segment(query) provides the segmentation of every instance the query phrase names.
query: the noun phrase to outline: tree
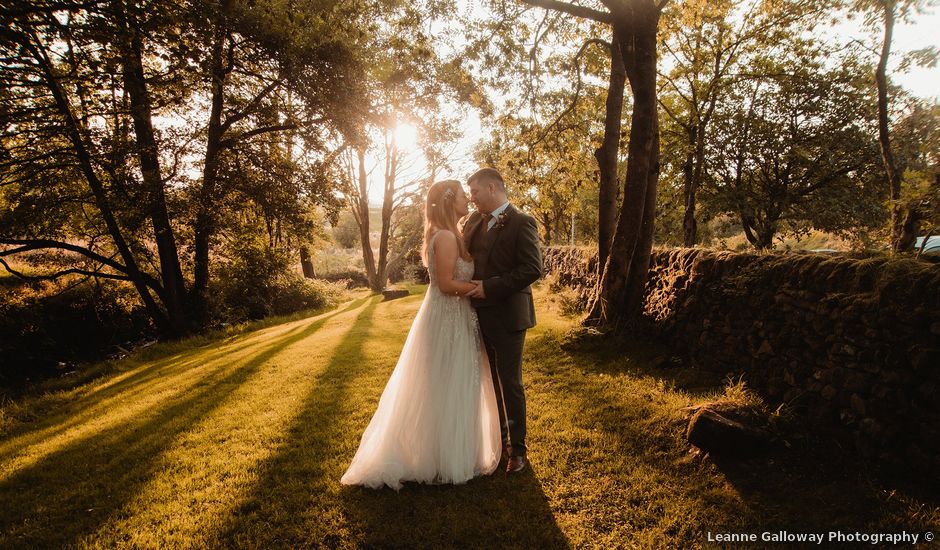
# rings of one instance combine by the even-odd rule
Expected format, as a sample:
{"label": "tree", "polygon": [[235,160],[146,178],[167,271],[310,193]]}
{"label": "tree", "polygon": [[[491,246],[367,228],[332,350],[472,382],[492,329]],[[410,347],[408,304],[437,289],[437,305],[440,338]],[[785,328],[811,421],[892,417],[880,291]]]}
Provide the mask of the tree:
{"label": "tree", "polygon": [[739,82],[728,101],[717,109],[713,138],[706,152],[711,183],[707,198],[712,208],[737,214],[749,242],[761,251],[772,247],[774,237],[786,221],[794,231],[809,227],[828,230],[843,230],[862,224],[877,205],[877,197],[865,192],[867,180],[877,169],[874,139],[874,118],[864,68],[850,62],[851,54],[834,69],[825,69],[825,62],[833,58],[831,53],[804,45],[785,56],[754,59],[759,66],[748,72],[757,76]]}
{"label": "tree", "polygon": [[[416,171],[418,159],[412,151],[409,155],[397,146],[394,125],[389,129],[383,129],[384,138],[379,161],[383,170],[381,179],[383,201],[380,214],[378,262],[372,247],[369,195],[369,175],[371,171],[367,166],[366,149],[358,148],[347,153],[346,160],[347,173],[344,180],[343,193],[358,230],[366,274],[371,289],[378,292],[386,286],[390,267],[403,261],[414,245],[410,239],[396,239],[400,220],[410,219],[412,210],[422,205],[422,198],[443,165],[444,156],[435,155],[429,150],[425,155],[428,165],[425,170]],[[415,176],[405,181],[400,181],[402,172]],[[423,240],[423,229],[420,234]]]}
{"label": "tree", "polygon": [[[889,198],[891,202],[890,235],[890,244],[893,252],[898,252],[902,244],[904,217],[900,200],[903,167],[898,165],[891,141],[891,132],[889,96],[888,63],[890,57],[895,23],[936,4],[934,0],[853,0],[849,3],[850,11],[864,14],[865,22],[871,26],[880,24],[883,32],[878,63],[874,75],[878,91],[878,137],[883,165],[888,184]],[[921,58],[930,63],[936,60],[936,50],[929,49],[918,53]]]}
{"label": "tree", "polygon": [[[513,199],[539,216],[544,240],[573,241],[587,219],[595,220],[590,226],[601,259],[606,259],[617,221],[619,190],[619,174],[625,164],[621,136],[624,88],[626,77],[618,44],[609,25],[587,19],[573,18],[560,11],[519,9],[519,5],[493,2],[496,18],[466,25],[470,30],[467,58],[473,59],[491,87],[500,90],[500,115],[491,120],[488,131],[496,137],[476,152],[478,160],[498,167],[509,175],[511,187],[524,183],[525,191]],[[559,159],[571,156],[571,169],[561,173]],[[581,200],[589,188],[595,195],[589,207]],[[593,181],[580,179],[584,169],[594,172]],[[520,151],[526,154],[525,159],[516,158],[510,168],[509,157],[517,157]],[[592,170],[583,160],[593,156],[595,166]],[[611,41],[603,39],[600,35],[611,35]],[[535,178],[540,172],[547,180]]]}
{"label": "tree", "polygon": [[606,0],[602,1],[605,11],[554,0],[524,0],[525,3],[610,26],[614,39],[618,43],[624,69],[633,97],[633,102],[624,190],[618,221],[609,252],[587,320],[588,324],[616,326],[633,321],[641,312],[651,253],[659,164],[659,132],[656,77],[657,73],[657,36],[660,18],[669,0]]}
{"label": "tree", "polygon": [[900,197],[901,209],[904,214],[898,246],[899,251],[914,251],[914,245],[918,236],[935,234],[940,228],[940,102],[913,101],[907,112],[896,125],[893,133],[899,166],[905,167]]}
{"label": "tree", "polygon": [[[497,168],[506,180],[513,183],[508,190],[513,203],[524,208],[538,220],[541,231],[541,241],[547,245],[573,242],[576,236],[572,234],[572,225],[596,212],[597,198],[597,168],[593,154],[592,144],[598,141],[598,122],[595,118],[598,106],[584,101],[570,103],[566,93],[545,95],[543,102],[553,104],[562,116],[553,116],[554,123],[540,124],[531,117],[523,117],[506,114],[496,120],[489,139],[484,140],[477,149],[476,156],[481,163]],[[588,192],[594,200],[585,202],[582,192]],[[597,226],[591,223],[591,234]],[[596,233],[587,235],[593,239]]]}
{"label": "tree", "polygon": [[[447,155],[440,154],[442,147],[455,141],[457,134],[453,119],[446,116],[445,111],[461,108],[467,97],[465,74],[458,65],[439,56],[434,37],[428,31],[430,23],[448,11],[449,2],[445,0],[429,0],[423,3],[400,6],[385,28],[373,36],[372,51],[376,52],[365,78],[369,99],[368,116],[357,132],[353,150],[347,155],[344,194],[359,227],[365,270],[372,289],[380,292],[388,282],[388,265],[399,263],[408,250],[392,250],[399,211],[419,203],[421,195],[447,161]],[[382,204],[377,258],[371,246],[368,195],[370,170],[367,166],[367,157],[370,152],[379,158],[381,165]],[[423,151],[402,148],[399,135],[403,128],[414,128],[418,134],[418,143]],[[422,151],[427,163],[426,170],[417,169]]]}
{"label": "tree", "polygon": [[[702,2],[698,0],[689,0],[677,6],[672,17],[667,17],[662,47],[673,60],[672,69],[661,76],[660,106],[667,117],[664,132],[674,145],[666,151],[673,150],[680,159],[684,213],[682,224],[684,246],[693,247],[697,241],[696,194],[704,177],[705,160],[704,155],[709,124],[716,106],[722,97],[723,88],[729,84],[729,73],[745,40],[736,36],[730,17],[734,7],[732,2]],[[744,27],[749,23],[751,13],[744,13]],[[674,130],[669,129],[669,123],[675,126]]]}
{"label": "tree", "polygon": [[753,78],[755,66],[746,66],[752,57],[773,50],[785,55],[781,47],[798,47],[798,37],[806,35],[822,22],[834,7],[834,2],[793,0],[767,2],[762,1],[739,4],[723,1],[685,0],[668,12],[665,19],[662,46],[670,62],[670,70],[661,74],[660,106],[667,118],[662,131],[670,143],[664,163],[664,172],[672,168],[681,180],[683,200],[683,244],[692,247],[697,243],[696,196],[706,177],[705,170],[708,164],[705,154],[712,120],[717,106],[726,99],[727,91],[744,79]]}
{"label": "tree", "polygon": [[366,152],[364,148],[357,148],[346,152],[346,160],[347,174],[345,180],[344,194],[359,230],[360,242],[367,279],[371,288],[375,288],[377,284],[375,261],[371,242],[370,223],[369,186],[366,164]]}
{"label": "tree", "polygon": [[[205,319],[209,276],[210,242],[218,227],[220,211],[214,206],[231,191],[230,182],[219,178],[219,170],[227,155],[233,153],[238,146],[260,136],[282,133],[302,136],[308,149],[322,143],[327,122],[339,133],[349,133],[363,114],[348,99],[364,93],[355,71],[359,67],[351,47],[361,32],[356,19],[345,22],[335,21],[313,1],[308,7],[275,3],[261,5],[232,3],[230,11],[209,9],[195,26],[204,33],[203,42],[209,54],[202,61],[207,69],[203,79],[209,90],[209,110],[201,185],[197,195],[194,225],[194,261],[193,308],[197,319]],[[334,17],[343,17],[356,8],[355,4],[341,6]],[[291,89],[297,105],[282,100],[281,95]]]}
{"label": "tree", "polygon": [[[321,185],[330,178],[294,176],[333,154],[326,144],[355,121],[358,65],[356,43],[364,24],[353,2],[326,8],[313,1],[291,6],[268,2],[191,3],[116,1],[78,3],[50,1],[0,4],[3,93],[0,108],[3,125],[2,192],[12,207],[0,215],[0,258],[36,250],[54,250],[73,255],[74,267],[38,276],[55,278],[77,274],[131,281],[155,324],[166,334],[179,335],[206,323],[211,249],[227,219],[239,213],[231,207],[237,196],[254,202],[266,220],[270,241],[280,239],[279,222],[301,218],[280,208],[286,195],[303,210],[318,202],[331,202]],[[268,188],[274,182],[249,168],[270,162],[285,167],[286,188]],[[39,222],[28,211],[40,207],[49,221]],[[296,147],[304,148],[303,160],[293,154]],[[192,265],[192,278],[187,280],[183,268]],[[206,143],[200,153],[195,143]]]}

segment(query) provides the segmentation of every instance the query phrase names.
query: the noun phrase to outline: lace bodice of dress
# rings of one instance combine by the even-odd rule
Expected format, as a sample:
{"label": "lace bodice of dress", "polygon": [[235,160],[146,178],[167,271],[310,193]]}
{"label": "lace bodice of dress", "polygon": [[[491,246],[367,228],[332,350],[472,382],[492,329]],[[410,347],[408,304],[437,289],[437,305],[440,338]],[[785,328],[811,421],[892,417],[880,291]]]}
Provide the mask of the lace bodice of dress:
{"label": "lace bodice of dress", "polygon": [[[455,266],[454,273],[454,279],[458,281],[467,282],[471,280],[474,272],[474,262],[471,260],[465,260],[458,256]],[[431,285],[436,287],[438,283],[437,279],[436,266],[434,259],[434,251],[433,244],[435,239],[440,232],[439,229],[431,238],[428,247],[429,279]]]}

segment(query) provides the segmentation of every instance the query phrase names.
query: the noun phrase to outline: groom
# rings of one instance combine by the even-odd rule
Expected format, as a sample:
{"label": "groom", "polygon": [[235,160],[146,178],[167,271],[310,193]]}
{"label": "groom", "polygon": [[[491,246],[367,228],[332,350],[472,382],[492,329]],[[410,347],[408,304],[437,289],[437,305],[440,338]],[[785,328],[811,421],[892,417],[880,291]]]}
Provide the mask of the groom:
{"label": "groom", "polygon": [[483,167],[468,179],[470,198],[476,208],[465,224],[463,232],[466,245],[475,262],[474,282],[480,285],[468,294],[477,312],[484,343],[490,362],[499,412],[503,443],[509,457],[506,472],[512,474],[524,470],[527,464],[525,395],[522,380],[522,355],[526,330],[535,325],[535,313],[530,285],[542,275],[541,249],[535,220],[509,204],[504,181],[497,170]]}

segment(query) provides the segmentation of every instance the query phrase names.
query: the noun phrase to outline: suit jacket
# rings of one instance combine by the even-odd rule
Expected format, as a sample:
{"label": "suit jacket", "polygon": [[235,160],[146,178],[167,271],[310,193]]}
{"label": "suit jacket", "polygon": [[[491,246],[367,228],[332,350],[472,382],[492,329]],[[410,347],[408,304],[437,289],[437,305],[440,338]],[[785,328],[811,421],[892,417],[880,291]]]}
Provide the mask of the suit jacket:
{"label": "suit jacket", "polygon": [[482,280],[486,299],[472,299],[473,305],[479,309],[481,323],[485,322],[484,318],[498,318],[506,331],[523,330],[535,326],[535,312],[530,285],[542,276],[541,252],[536,221],[510,204],[501,217],[503,221],[496,224],[483,235],[477,235],[483,224],[483,216],[478,212],[473,213],[464,224],[463,235],[467,248],[475,262],[474,279]]}

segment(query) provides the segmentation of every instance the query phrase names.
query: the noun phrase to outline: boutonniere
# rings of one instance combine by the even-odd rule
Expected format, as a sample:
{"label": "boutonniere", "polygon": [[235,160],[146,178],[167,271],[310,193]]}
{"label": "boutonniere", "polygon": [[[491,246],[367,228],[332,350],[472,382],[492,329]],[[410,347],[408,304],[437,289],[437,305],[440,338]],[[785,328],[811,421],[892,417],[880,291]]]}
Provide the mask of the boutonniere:
{"label": "boutonniere", "polygon": [[504,227],[507,222],[508,218],[508,209],[500,213],[496,218],[495,224],[492,229],[498,230]]}

